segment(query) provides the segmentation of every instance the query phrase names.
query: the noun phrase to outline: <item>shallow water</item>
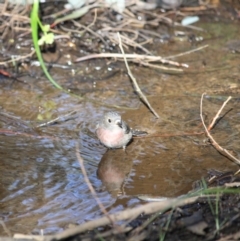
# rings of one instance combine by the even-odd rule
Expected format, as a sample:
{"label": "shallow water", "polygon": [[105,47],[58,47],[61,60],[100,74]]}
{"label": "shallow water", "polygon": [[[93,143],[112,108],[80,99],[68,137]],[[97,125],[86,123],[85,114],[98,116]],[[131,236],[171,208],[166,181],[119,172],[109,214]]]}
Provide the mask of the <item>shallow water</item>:
{"label": "shallow water", "polygon": [[[205,29],[209,29],[209,33],[201,33],[205,40],[197,45],[209,44],[208,48],[174,59],[177,61],[187,63],[190,67],[182,74],[169,75],[157,70],[131,65],[131,69],[139,84],[160,117],[156,119],[153,115],[139,100],[127,75],[123,64],[114,62],[109,64],[107,60],[94,60],[79,63],[72,67],[77,74],[72,75],[70,70],[54,68],[51,72],[61,85],[82,96],[79,97],[55,90],[34,67],[30,70],[36,74],[35,78],[20,77],[26,84],[15,82],[10,87],[10,81],[2,78],[0,101],[1,107],[0,124],[1,128],[0,143],[1,162],[0,175],[0,196],[1,218],[11,232],[43,234],[55,233],[68,227],[70,223],[79,224],[98,217],[102,214],[86,184],[76,156],[76,144],[78,144],[90,181],[103,205],[111,213],[126,207],[133,207],[141,203],[137,196],[142,194],[165,197],[178,196],[191,190],[193,183],[205,176],[210,169],[216,169],[220,171],[237,170],[237,166],[219,153],[207,143],[205,135],[196,135],[192,133],[203,132],[199,111],[201,93],[208,92],[203,104],[204,116],[208,125],[230,93],[234,97],[224,110],[223,114],[231,109],[211,132],[219,143],[239,158],[239,115],[240,111],[238,95],[239,73],[239,56],[228,50],[227,42],[240,36],[237,24],[205,23],[198,24]],[[148,131],[150,136],[143,138],[137,138],[127,147],[127,151],[119,150],[107,150],[99,142],[94,133],[96,123],[103,113],[109,110],[115,110],[122,114],[123,118],[131,127]],[[157,43],[152,51],[157,55],[168,56],[195,48],[190,43],[174,41],[168,44]],[[45,127],[37,128],[37,118],[50,119],[65,115],[71,111],[77,111],[70,120]],[[0,227],[1,235],[6,235],[5,231]]]}

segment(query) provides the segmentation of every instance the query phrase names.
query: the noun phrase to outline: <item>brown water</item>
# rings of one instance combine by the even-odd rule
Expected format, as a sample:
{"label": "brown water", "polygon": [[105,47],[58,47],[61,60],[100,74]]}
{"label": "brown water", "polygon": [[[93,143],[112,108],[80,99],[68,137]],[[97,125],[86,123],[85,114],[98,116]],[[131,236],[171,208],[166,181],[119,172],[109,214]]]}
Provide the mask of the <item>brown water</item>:
{"label": "brown water", "polygon": [[[189,191],[195,181],[206,175],[208,170],[215,169],[222,171],[239,169],[236,165],[221,155],[207,143],[205,135],[189,135],[195,132],[202,132],[199,110],[201,94],[207,92],[203,105],[205,121],[208,125],[230,92],[233,97],[223,112],[232,109],[218,124],[212,132],[216,140],[225,148],[233,152],[234,156],[239,157],[239,117],[240,113],[239,102],[239,55],[229,51],[228,41],[239,37],[239,28],[236,24],[218,23],[202,23],[197,24],[210,32],[206,33],[198,32],[194,33],[203,36],[204,40],[194,46],[188,42],[175,41],[167,44],[156,43],[151,48],[154,55],[169,56],[187,51],[208,43],[208,48],[174,59],[190,66],[183,74],[165,74],[161,71],[134,65],[129,65],[141,88],[161,118],[157,120],[150,111],[143,105],[134,91],[123,64],[103,59],[83,62],[72,66],[68,69],[52,68],[51,73],[57,82],[82,97],[77,97],[54,89],[40,73],[38,67],[31,67],[30,72],[32,78],[24,76],[19,78],[26,83],[14,82],[10,87],[10,80],[1,78],[1,88],[0,103],[2,108],[0,118],[1,133],[0,138],[1,167],[0,172],[0,196],[1,218],[12,233],[54,233],[66,228],[71,223],[79,224],[102,215],[84,180],[76,155],[75,144],[79,143],[81,152],[89,178],[99,198],[108,211],[113,212],[138,205],[141,201],[136,196],[144,194],[165,197],[177,196]],[[122,150],[106,150],[98,141],[94,133],[95,124],[104,111],[115,110],[122,114],[124,120],[132,127],[148,131],[151,137],[136,139],[127,147],[127,153]],[[37,128],[37,117],[52,119],[75,110],[77,114],[70,120],[46,127]],[[6,235],[1,226],[0,235]],[[66,64],[64,57],[61,63]],[[66,48],[66,53],[72,52]]]}

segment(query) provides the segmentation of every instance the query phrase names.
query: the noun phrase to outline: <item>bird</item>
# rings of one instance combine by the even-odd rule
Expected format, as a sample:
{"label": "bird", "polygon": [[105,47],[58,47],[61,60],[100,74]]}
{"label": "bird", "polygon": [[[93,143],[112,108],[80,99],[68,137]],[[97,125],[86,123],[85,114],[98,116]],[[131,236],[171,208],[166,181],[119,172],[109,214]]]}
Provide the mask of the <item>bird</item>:
{"label": "bird", "polygon": [[96,129],[96,134],[101,143],[105,146],[110,149],[122,148],[125,150],[128,143],[132,140],[133,134],[133,132],[127,124],[127,123],[123,121],[120,115],[116,112],[111,111],[106,113],[105,113],[97,124]]}

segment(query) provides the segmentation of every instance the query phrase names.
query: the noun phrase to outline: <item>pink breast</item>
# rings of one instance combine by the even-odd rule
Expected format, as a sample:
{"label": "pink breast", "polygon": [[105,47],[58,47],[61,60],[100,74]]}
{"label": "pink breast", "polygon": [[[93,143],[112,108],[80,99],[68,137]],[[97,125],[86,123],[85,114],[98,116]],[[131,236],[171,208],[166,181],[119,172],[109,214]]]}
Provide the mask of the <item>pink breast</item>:
{"label": "pink breast", "polygon": [[105,128],[101,128],[96,130],[97,134],[97,135],[99,139],[102,143],[108,147],[113,147],[113,148],[119,145],[120,142],[121,144],[121,141],[124,135],[123,131],[121,129],[116,131],[109,130],[103,129]]}

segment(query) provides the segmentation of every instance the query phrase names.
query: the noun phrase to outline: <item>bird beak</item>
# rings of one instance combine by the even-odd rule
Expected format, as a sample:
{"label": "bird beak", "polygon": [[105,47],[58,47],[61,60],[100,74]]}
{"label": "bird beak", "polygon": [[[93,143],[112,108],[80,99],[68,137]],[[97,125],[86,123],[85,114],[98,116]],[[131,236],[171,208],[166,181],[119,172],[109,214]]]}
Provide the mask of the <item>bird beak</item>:
{"label": "bird beak", "polygon": [[116,121],[116,125],[118,125],[121,129],[122,127],[122,122],[123,121],[120,120]]}

